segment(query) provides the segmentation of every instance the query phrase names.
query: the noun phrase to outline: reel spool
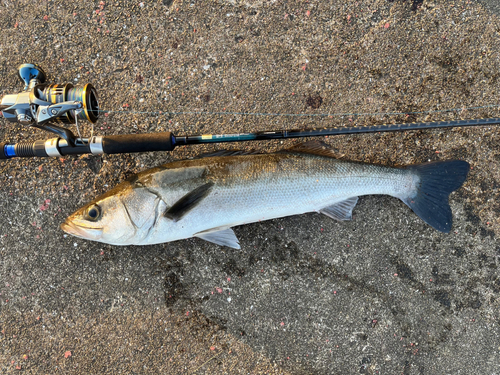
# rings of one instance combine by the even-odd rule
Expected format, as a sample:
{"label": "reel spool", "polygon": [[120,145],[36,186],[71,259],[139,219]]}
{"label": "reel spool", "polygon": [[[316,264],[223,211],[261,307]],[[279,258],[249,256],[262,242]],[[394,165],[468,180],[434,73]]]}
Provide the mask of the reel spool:
{"label": "reel spool", "polygon": [[[94,124],[98,119],[99,109],[96,90],[89,82],[82,87],[75,87],[70,83],[63,84],[39,85],[35,86],[35,93],[38,97],[40,99],[53,104],[69,101],[74,101],[81,102],[83,106],[83,110],[77,115],[78,120],[86,120]],[[75,124],[75,120],[74,111],[68,111],[63,115],[56,117],[54,121],[58,122]]]}

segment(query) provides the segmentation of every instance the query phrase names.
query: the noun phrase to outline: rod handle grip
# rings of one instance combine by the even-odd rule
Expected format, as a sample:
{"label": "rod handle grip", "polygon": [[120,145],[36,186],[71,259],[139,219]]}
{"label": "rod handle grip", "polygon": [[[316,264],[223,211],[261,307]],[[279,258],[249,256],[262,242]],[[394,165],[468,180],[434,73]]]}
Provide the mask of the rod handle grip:
{"label": "rod handle grip", "polygon": [[165,151],[172,151],[175,147],[175,138],[171,132],[164,132],[160,133],[138,134],[115,135],[105,136],[102,137],[102,149],[105,154],[134,153],[137,152]]}
{"label": "rod handle grip", "polygon": [[5,142],[0,142],[0,160],[9,159],[15,157],[22,157],[26,158],[31,157],[40,157],[55,156],[53,155],[49,155],[46,150],[45,145],[46,142],[43,140],[39,140],[32,142],[28,141],[24,141],[12,144]]}

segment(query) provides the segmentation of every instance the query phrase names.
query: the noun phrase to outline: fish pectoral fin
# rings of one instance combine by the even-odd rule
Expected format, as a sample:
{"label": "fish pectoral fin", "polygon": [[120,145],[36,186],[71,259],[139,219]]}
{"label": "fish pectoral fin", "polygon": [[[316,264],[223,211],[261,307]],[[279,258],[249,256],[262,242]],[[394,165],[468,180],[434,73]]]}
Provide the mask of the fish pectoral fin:
{"label": "fish pectoral fin", "polygon": [[206,197],[214,183],[209,182],[198,187],[188,193],[181,198],[167,210],[165,211],[164,216],[175,221],[179,220],[187,213],[192,209]]}
{"label": "fish pectoral fin", "polygon": [[239,242],[234,232],[231,228],[227,227],[217,227],[219,228],[214,228],[194,234],[193,236],[219,245],[224,246],[230,247],[236,249],[240,249]]}
{"label": "fish pectoral fin", "polygon": [[358,197],[355,196],[329,206],[322,209],[319,212],[336,220],[343,221],[352,219],[352,212],[354,208],[358,201]]}

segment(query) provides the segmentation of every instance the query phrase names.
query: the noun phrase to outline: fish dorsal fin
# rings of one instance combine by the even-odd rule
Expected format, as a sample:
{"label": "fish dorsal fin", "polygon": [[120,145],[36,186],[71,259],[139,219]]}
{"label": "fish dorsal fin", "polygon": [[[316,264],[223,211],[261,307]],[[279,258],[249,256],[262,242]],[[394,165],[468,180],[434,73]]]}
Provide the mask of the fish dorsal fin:
{"label": "fish dorsal fin", "polygon": [[250,155],[261,154],[263,153],[253,149],[251,150],[221,150],[205,153],[198,155],[198,158],[217,157],[231,156]]}
{"label": "fish dorsal fin", "polygon": [[334,204],[330,206],[324,208],[320,210],[320,214],[321,213],[332,218],[336,220],[343,221],[352,219],[352,212],[354,208],[358,201],[358,197],[355,196]]}
{"label": "fish dorsal fin", "polygon": [[181,198],[164,213],[164,216],[175,221],[180,220],[183,216],[197,205],[202,199],[206,197],[214,183],[209,182],[198,187],[188,193]]}
{"label": "fish dorsal fin", "polygon": [[317,140],[300,143],[292,146],[284,150],[283,152],[292,153],[301,153],[312,154],[320,156],[331,157],[336,158],[338,157],[332,149],[325,143]]}
{"label": "fish dorsal fin", "polygon": [[213,228],[208,230],[196,233],[194,236],[202,239],[219,245],[224,246],[230,247],[236,249],[240,249],[239,242],[234,232],[231,228],[227,227],[219,227]]}

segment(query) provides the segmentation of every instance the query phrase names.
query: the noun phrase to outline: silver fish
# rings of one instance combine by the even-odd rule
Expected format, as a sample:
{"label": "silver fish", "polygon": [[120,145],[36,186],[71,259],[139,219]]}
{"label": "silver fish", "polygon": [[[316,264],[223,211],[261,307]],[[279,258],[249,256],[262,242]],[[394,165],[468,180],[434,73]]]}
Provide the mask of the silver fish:
{"label": "silver fish", "polygon": [[231,228],[242,224],[316,211],[338,220],[350,220],[353,209],[361,195],[384,194],[399,198],[429,225],[442,232],[449,232],[452,225],[452,215],[448,200],[449,194],[460,187],[466,179],[469,169],[469,163],[460,160],[436,162],[400,168],[393,168],[336,159],[332,151],[317,142],[308,142],[277,153],[270,154],[222,155],[174,162],[139,173],[72,214],[60,227],[67,233],[86,239],[116,245],[141,245],[154,244],[196,237],[221,245],[239,249],[239,242]]}

